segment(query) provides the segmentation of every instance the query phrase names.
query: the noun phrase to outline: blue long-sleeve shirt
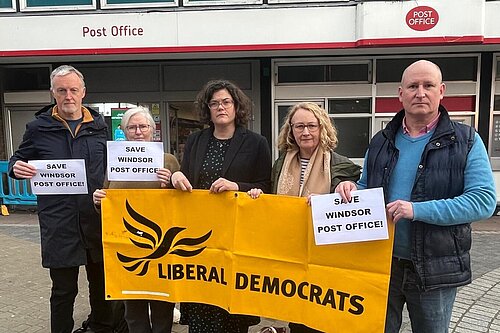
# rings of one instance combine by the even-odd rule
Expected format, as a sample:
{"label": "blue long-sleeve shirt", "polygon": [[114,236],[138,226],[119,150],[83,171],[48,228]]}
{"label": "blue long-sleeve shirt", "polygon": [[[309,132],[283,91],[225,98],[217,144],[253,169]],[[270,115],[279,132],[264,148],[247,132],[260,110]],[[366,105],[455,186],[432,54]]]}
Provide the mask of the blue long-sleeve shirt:
{"label": "blue long-sleeve shirt", "polygon": [[[468,155],[464,172],[464,193],[454,198],[433,200],[421,202],[412,202],[414,215],[414,220],[418,220],[426,223],[444,226],[468,223],[484,219],[491,216],[496,205],[496,193],[491,166],[484,144],[476,132],[473,145]],[[396,136],[396,146],[399,151],[398,162],[389,181],[388,196],[387,201],[391,202],[399,199],[409,201],[411,197],[411,193],[421,155],[431,136],[433,131],[417,138],[406,137],[400,129]],[[410,225],[411,221],[403,219],[397,222],[396,229],[394,251],[395,257],[410,258]],[[365,171],[357,184],[358,189],[365,189],[367,185],[367,175]],[[366,155],[364,170],[366,170]]]}

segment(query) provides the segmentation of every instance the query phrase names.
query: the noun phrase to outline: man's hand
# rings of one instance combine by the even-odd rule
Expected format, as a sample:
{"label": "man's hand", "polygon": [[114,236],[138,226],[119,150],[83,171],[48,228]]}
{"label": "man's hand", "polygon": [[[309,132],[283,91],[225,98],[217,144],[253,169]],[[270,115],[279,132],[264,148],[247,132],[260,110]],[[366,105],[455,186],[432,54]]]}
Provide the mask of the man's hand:
{"label": "man's hand", "polygon": [[93,201],[96,206],[100,206],[101,204],[102,198],[103,200],[106,196],[106,191],[103,189],[97,189],[93,194]]}
{"label": "man's hand", "polygon": [[409,220],[413,220],[414,216],[413,208],[412,203],[407,201],[401,200],[397,200],[387,204],[386,208],[388,215],[393,217],[393,222],[395,223],[399,221],[400,219],[404,218]]}
{"label": "man's hand", "polygon": [[30,179],[35,175],[36,175],[37,170],[34,166],[20,160],[19,160],[17,161],[16,161],[13,167],[13,170],[14,174],[17,178],[21,178]]}

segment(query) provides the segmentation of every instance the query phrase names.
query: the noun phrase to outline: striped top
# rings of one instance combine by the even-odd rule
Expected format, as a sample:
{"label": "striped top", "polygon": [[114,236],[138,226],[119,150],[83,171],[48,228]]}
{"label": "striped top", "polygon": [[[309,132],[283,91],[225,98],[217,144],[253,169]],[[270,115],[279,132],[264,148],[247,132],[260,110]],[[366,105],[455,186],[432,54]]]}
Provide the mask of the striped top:
{"label": "striped top", "polygon": [[304,158],[300,158],[301,169],[300,182],[300,186],[302,186],[304,181],[304,177],[305,171],[309,162],[309,159]]}

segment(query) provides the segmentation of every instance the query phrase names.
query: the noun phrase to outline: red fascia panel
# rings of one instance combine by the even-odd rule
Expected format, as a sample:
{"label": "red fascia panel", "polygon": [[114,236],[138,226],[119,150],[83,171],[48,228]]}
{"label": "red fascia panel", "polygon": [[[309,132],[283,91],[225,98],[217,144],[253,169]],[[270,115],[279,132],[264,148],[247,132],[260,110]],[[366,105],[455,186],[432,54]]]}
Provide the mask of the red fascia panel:
{"label": "red fascia panel", "polygon": [[[476,96],[445,96],[441,102],[441,103],[449,112],[460,111],[475,111],[475,104]],[[396,113],[402,109],[402,105],[397,97],[392,97],[386,98],[380,97],[376,98],[375,105],[375,113]]]}
{"label": "red fascia panel", "polygon": [[493,38],[484,38],[484,44],[500,44],[500,37],[495,37]]}
{"label": "red fascia panel", "polygon": [[326,49],[353,49],[363,47],[396,47],[407,46],[446,45],[481,44],[500,44],[500,38],[488,38],[486,39],[482,36],[444,36],[442,37],[406,38],[394,38],[366,39],[350,42],[312,43],[263,44],[240,45],[184,46],[148,47],[112,48],[68,49],[34,50],[24,50],[0,51],[0,57],[48,56],[83,55],[137,54],[170,53],[222,52],[255,51],[303,50]]}
{"label": "red fascia panel", "polygon": [[241,45],[225,45],[203,46],[180,46],[164,47],[112,48],[90,49],[70,49],[48,50],[34,50],[12,51],[0,51],[0,57],[15,56],[21,57],[24,56],[39,56],[62,55],[98,55],[121,54],[141,54],[164,53],[185,53],[208,52],[227,52],[250,51],[294,50],[315,49],[340,49],[355,48],[355,42],[340,42],[338,43],[307,43],[285,44],[263,44]]}
{"label": "red fascia panel", "polygon": [[[479,44],[484,43],[484,36],[441,36],[439,37],[406,38],[391,38],[369,39],[362,39],[357,41],[356,46],[359,47],[389,47],[410,46],[414,46],[449,45]],[[500,38],[498,42],[500,43]]]}

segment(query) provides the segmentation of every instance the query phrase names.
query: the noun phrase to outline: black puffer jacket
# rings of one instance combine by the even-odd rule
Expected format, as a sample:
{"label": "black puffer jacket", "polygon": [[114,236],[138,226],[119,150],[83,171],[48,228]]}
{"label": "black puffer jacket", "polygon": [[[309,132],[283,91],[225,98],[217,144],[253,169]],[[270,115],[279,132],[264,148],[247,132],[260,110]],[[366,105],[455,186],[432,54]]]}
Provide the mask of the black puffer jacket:
{"label": "black puffer jacket", "polygon": [[89,195],[38,195],[38,211],[41,235],[42,261],[43,267],[52,268],[72,267],[87,264],[87,249],[95,263],[102,260],[101,224],[99,215],[95,211],[92,200],[92,193],[98,188],[102,187],[105,172],[106,156],[107,127],[102,116],[98,113],[88,108],[91,116],[84,110],[87,115],[74,137],[71,132],[65,124],[52,116],[53,105],[45,107],[36,113],[36,119],[27,124],[23,140],[18,149],[11,158],[9,165],[10,176],[15,178],[12,168],[17,160],[27,161],[31,160],[66,159],[84,159],[86,169]]}

